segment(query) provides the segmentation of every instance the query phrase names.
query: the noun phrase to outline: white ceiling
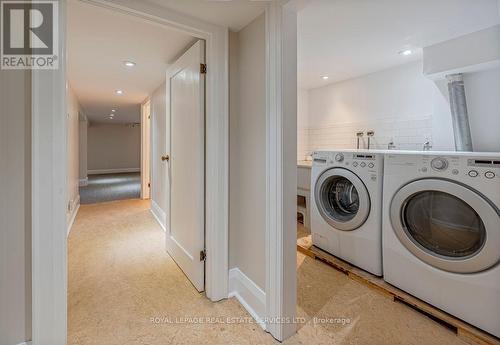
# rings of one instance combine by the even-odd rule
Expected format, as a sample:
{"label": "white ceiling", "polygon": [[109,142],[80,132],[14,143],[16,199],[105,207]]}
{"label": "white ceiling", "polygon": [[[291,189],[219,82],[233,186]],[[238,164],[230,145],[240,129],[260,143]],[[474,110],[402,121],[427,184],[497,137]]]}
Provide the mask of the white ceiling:
{"label": "white ceiling", "polygon": [[[145,22],[137,18],[77,1],[71,0],[68,4],[68,80],[76,94],[85,114],[93,122],[125,123],[140,122],[140,103],[165,80],[165,74],[168,64],[173,62],[194,40],[191,36],[157,25]],[[125,59],[136,62],[136,67],[129,69],[122,64]],[[117,110],[115,120],[109,120],[108,116],[113,108]],[[118,89],[124,90],[124,95],[119,96],[114,93]]]}
{"label": "white ceiling", "polygon": [[[421,59],[421,48],[430,45],[489,27],[500,23],[500,2],[496,0],[316,0],[310,0],[307,6],[299,13],[298,24],[298,69],[299,87],[308,89],[382,70]],[[417,50],[416,54],[409,56],[402,56],[397,53],[406,48]],[[330,76],[328,80],[321,80],[322,75]]]}
{"label": "white ceiling", "polygon": [[248,24],[265,11],[266,6],[270,0],[149,0],[149,1],[195,18],[201,19],[207,22],[230,28],[233,31],[239,31]]}

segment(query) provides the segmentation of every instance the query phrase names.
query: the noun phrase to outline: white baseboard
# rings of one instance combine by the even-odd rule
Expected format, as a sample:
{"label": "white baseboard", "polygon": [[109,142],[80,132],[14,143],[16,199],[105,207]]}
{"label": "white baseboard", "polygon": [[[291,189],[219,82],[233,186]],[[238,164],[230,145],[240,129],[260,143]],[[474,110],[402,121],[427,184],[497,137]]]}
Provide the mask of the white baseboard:
{"label": "white baseboard", "polygon": [[165,213],[159,206],[155,201],[151,200],[151,212],[157,221],[164,231],[166,231],[166,215]]}
{"label": "white baseboard", "polygon": [[67,236],[69,236],[71,230],[75,220],[80,207],[80,195],[78,195],[73,204],[72,210],[73,208],[73,210],[70,216],[67,229]]}
{"label": "white baseboard", "polygon": [[88,184],[88,177],[84,178],[86,179],[80,179],[79,181],[79,185],[80,187],[87,186]]}
{"label": "white baseboard", "polygon": [[229,298],[235,297],[263,329],[266,329],[265,321],[266,301],[266,296],[264,291],[242,272],[237,268],[233,268],[229,270]]}
{"label": "white baseboard", "polygon": [[32,341],[26,341],[28,342],[24,342],[17,345],[32,345]]}
{"label": "white baseboard", "polygon": [[118,169],[102,169],[88,170],[88,175],[103,174],[125,173],[127,173],[140,172],[140,168],[120,168]]}

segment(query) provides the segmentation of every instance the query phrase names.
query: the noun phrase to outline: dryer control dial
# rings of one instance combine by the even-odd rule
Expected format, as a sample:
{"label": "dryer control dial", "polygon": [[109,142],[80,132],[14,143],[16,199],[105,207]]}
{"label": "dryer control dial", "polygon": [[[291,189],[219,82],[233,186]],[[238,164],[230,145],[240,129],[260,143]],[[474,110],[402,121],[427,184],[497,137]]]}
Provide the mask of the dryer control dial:
{"label": "dryer control dial", "polygon": [[338,162],[342,162],[344,159],[344,155],[340,153],[339,153],[335,155],[335,161]]}
{"label": "dryer control dial", "polygon": [[448,161],[444,158],[434,158],[431,162],[431,167],[435,170],[441,171],[442,170],[446,170],[448,166]]}

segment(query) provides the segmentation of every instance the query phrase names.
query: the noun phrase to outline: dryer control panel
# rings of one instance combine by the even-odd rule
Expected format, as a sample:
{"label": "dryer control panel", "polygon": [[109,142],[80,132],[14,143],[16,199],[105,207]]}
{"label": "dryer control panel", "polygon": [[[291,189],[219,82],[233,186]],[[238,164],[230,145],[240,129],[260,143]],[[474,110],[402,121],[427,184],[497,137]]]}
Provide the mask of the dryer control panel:
{"label": "dryer control panel", "polygon": [[482,177],[489,179],[493,179],[496,177],[500,177],[500,160],[480,159],[468,159],[467,164],[470,169],[468,171],[468,176],[473,178]]}
{"label": "dryer control panel", "polygon": [[463,155],[435,155],[431,154],[415,155],[408,155],[404,154],[398,155],[388,154],[386,158],[387,165],[398,166],[399,172],[407,171],[408,175],[416,171],[422,176],[438,176],[450,178],[457,178],[462,177],[469,181],[470,179],[479,180],[492,180],[500,179],[500,157],[492,158],[487,157],[473,158]]}

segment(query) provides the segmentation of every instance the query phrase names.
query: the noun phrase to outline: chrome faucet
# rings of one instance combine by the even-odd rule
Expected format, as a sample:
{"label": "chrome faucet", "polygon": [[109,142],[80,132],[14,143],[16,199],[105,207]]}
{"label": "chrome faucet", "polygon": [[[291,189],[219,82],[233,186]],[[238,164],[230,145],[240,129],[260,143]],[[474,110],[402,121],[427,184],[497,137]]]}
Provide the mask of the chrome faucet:
{"label": "chrome faucet", "polygon": [[430,151],[432,148],[432,143],[431,145],[430,141],[426,141],[423,146],[423,151]]}
{"label": "chrome faucet", "polygon": [[388,143],[387,148],[389,150],[391,150],[396,149],[396,145],[395,145],[393,140],[391,139],[392,140]]}
{"label": "chrome faucet", "polygon": [[356,132],[357,142],[357,149],[360,149],[360,141],[364,134],[364,132],[360,131],[358,132]]}
{"label": "chrome faucet", "polygon": [[376,133],[372,130],[368,131],[367,131],[368,143],[367,147],[369,151],[371,144],[371,139],[374,135]]}

